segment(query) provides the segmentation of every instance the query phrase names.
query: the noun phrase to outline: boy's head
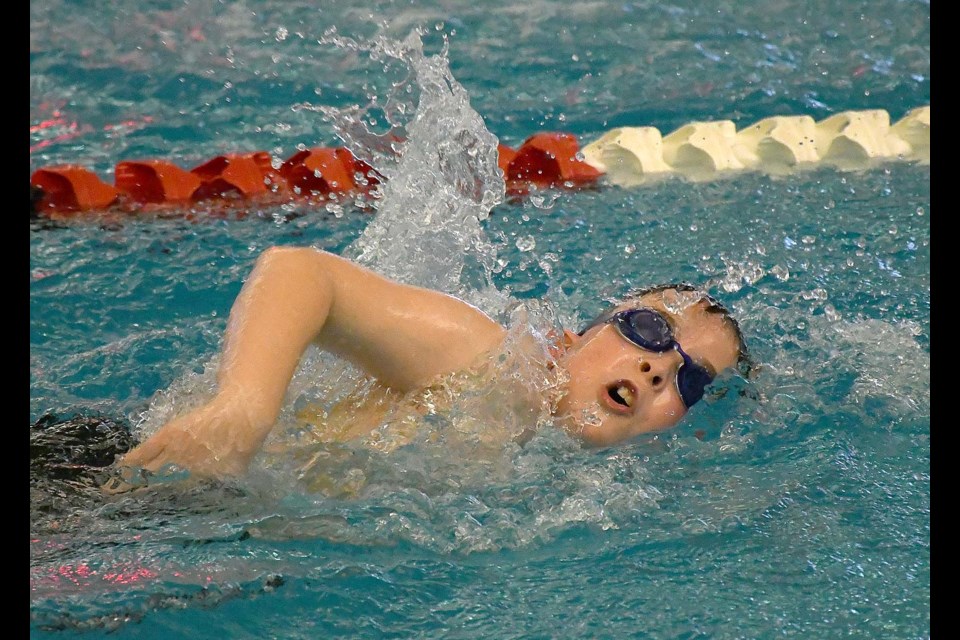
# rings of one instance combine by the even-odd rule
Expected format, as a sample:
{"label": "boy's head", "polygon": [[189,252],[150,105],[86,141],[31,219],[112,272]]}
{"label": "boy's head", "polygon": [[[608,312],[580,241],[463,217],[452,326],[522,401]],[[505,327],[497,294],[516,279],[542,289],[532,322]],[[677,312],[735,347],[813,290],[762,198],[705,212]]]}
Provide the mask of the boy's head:
{"label": "boy's head", "polygon": [[604,446],[627,440],[637,435],[674,426],[703,394],[703,388],[722,371],[739,366],[746,372],[749,362],[740,328],[727,309],[712,297],[690,285],[683,283],[657,286],[633,292],[612,308],[599,316],[577,334],[566,332],[568,349],[559,361],[570,377],[565,393],[557,404],[556,415],[562,425],[589,445]]}

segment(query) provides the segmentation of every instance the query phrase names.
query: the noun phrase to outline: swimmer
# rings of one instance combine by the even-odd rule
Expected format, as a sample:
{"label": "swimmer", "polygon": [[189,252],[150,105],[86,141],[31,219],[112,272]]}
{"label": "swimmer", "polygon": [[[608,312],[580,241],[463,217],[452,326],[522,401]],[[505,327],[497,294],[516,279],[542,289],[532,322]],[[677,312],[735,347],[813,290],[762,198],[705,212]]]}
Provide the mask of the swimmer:
{"label": "swimmer", "polygon": [[[274,247],[263,252],[233,305],[226,330],[215,395],[207,403],[167,423],[118,461],[120,469],[154,472],[172,464],[200,477],[224,478],[243,474],[277,422],[287,389],[306,349],[313,344],[358,366],[388,390],[401,394],[425,388],[440,376],[469,369],[498,351],[508,330],[470,304],[440,292],[398,283],[334,254],[312,248]],[[741,331],[729,312],[714,299],[688,285],[667,285],[629,296],[579,332],[558,331],[555,357],[541,364],[564,371],[566,383],[551,408],[554,423],[590,447],[609,446],[676,425],[703,395],[706,386],[722,372],[748,362]]]}

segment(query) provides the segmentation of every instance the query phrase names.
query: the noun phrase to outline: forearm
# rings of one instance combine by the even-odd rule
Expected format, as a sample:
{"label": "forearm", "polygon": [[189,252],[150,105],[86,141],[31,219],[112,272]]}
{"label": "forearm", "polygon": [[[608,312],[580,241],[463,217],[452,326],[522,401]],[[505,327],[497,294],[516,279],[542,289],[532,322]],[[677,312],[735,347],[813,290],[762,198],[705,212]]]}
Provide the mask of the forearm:
{"label": "forearm", "polygon": [[329,314],[333,293],[332,277],[320,267],[313,250],[274,248],[266,251],[260,258],[232,308],[225,337],[218,378],[219,394],[241,404],[254,427],[268,431],[279,413],[288,385],[306,348],[321,330]]}
{"label": "forearm", "polygon": [[124,458],[124,464],[154,471],[172,462],[203,475],[241,474],[273,427],[282,406],[290,382],[304,352],[312,342],[347,359],[374,376],[385,386],[400,392],[417,388],[437,375],[465,367],[501,342],[505,330],[477,309],[445,294],[398,283],[332,254],[309,248],[272,248],[263,253],[241,291],[230,313],[218,375],[218,393],[209,403],[171,421]]}

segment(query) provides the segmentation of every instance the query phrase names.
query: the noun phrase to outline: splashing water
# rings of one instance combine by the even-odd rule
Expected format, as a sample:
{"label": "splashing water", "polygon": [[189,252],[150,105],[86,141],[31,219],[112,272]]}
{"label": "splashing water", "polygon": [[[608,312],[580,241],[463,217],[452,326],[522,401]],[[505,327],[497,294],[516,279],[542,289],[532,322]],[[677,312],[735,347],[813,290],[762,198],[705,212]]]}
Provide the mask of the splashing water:
{"label": "splashing water", "polygon": [[[352,492],[350,477],[366,492],[400,468],[420,468],[426,472],[417,480],[418,491],[433,482],[448,489],[451,482],[482,485],[477,473],[489,482],[490,467],[463,465],[481,449],[487,450],[486,464],[513,465],[509,443],[549,415],[549,400],[562,383],[556,372],[543,371],[541,364],[548,356],[548,334],[559,323],[553,308],[531,301],[521,304],[493,286],[492,275],[501,267],[496,248],[480,224],[504,197],[505,186],[497,161],[497,140],[470,105],[468,93],[450,73],[446,42],[439,55],[425,56],[419,30],[399,42],[382,37],[360,42],[329,31],[321,41],[351,52],[364,52],[387,71],[398,62],[407,73],[383,95],[370,95],[368,105],[346,108],[300,105],[325,115],[347,147],[386,179],[377,186],[372,203],[377,212],[358,239],[343,252],[358,262],[396,280],[450,293],[503,320],[509,332],[498,357],[468,376],[486,377],[487,385],[452,378],[440,380],[435,388],[402,399],[400,405],[413,403],[426,413],[415,419],[417,436],[410,440],[408,418],[384,417],[365,442],[373,448],[390,453],[389,460],[362,456],[364,468],[352,466],[334,468],[327,450],[329,443],[307,448],[313,456],[295,472],[310,490]],[[281,418],[299,438],[298,415],[320,417],[325,422],[341,406],[354,407],[354,401],[369,397],[370,385],[358,371],[311,349],[290,385],[288,409]],[[542,396],[544,404],[533,411],[516,410],[519,397]],[[266,455],[265,466],[284,470],[289,462],[286,452],[276,461]],[[402,444],[415,444],[404,452]]]}
{"label": "splashing water", "polygon": [[[372,204],[377,211],[360,236],[343,253],[379,273],[399,281],[450,293],[505,321],[515,343],[530,337],[546,351],[550,328],[558,323],[552,309],[528,303],[522,308],[492,283],[492,275],[501,267],[496,244],[489,239],[480,224],[504,197],[505,186],[497,161],[497,138],[489,132],[449,68],[446,40],[440,54],[426,56],[421,39],[423,31],[413,31],[403,42],[381,37],[361,42],[330,31],[319,42],[352,53],[362,52],[382,65],[386,76],[400,66],[405,73],[379,96],[371,89],[367,105],[347,108],[302,104],[296,108],[319,112],[330,121],[347,148],[385,178],[375,189]],[[350,365],[312,347],[307,350],[290,384],[280,422],[297,432],[300,409],[318,403],[326,408],[357,391],[362,374]],[[177,414],[206,400],[215,392],[218,355],[208,361],[201,376],[189,376],[156,395],[139,428],[144,435],[151,433]],[[483,392],[458,398],[457,407],[440,411],[440,422],[482,422],[485,429],[503,434],[505,440],[519,433],[538,418],[517,421],[516,417],[493,417],[488,409],[504,402],[485,399]],[[560,383],[556,375],[540,373],[538,378],[520,354],[524,349],[507,341],[493,377],[510,389],[516,385],[552,394]],[[420,425],[430,434],[443,430],[433,423]]]}
{"label": "splashing water", "polygon": [[[488,131],[478,113],[470,106],[469,95],[449,71],[446,40],[441,54],[425,56],[420,31],[413,31],[402,43],[381,37],[363,43],[330,32],[320,41],[349,50],[366,52],[373,60],[397,60],[410,70],[406,78],[394,84],[385,100],[373,95],[368,105],[342,109],[326,106],[318,108],[332,123],[345,145],[387,179],[377,189],[374,205],[378,214],[346,253],[359,262],[397,280],[457,295],[489,311],[502,308],[504,299],[491,284],[498,252],[479,225],[503,198],[506,190],[497,162],[497,138]],[[374,112],[382,113],[390,130],[379,134],[371,128]]]}

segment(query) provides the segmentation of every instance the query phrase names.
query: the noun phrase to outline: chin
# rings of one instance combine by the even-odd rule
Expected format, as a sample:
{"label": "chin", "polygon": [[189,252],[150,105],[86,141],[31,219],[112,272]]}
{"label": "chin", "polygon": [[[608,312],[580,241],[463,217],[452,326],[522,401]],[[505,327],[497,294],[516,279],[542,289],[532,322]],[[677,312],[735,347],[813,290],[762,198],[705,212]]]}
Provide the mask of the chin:
{"label": "chin", "polygon": [[631,436],[622,434],[624,425],[609,424],[614,416],[604,415],[603,408],[596,403],[570,401],[559,404],[555,413],[555,424],[589,448],[597,448],[609,446],[628,440]]}
{"label": "chin", "polygon": [[568,430],[585,446],[591,448],[599,448],[614,445],[626,439],[610,432],[609,428],[602,425],[582,425],[574,430]]}

